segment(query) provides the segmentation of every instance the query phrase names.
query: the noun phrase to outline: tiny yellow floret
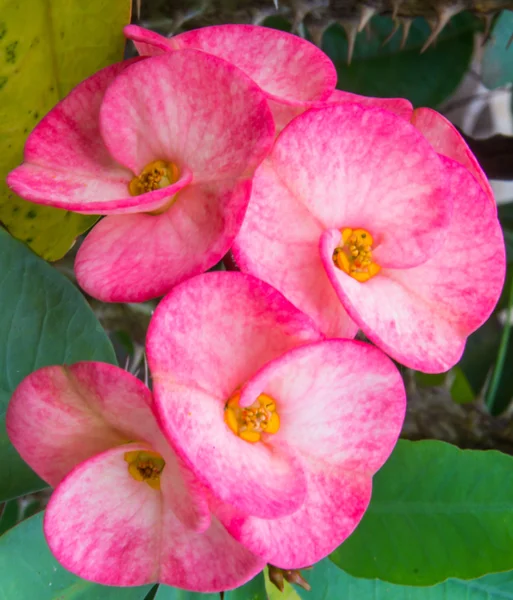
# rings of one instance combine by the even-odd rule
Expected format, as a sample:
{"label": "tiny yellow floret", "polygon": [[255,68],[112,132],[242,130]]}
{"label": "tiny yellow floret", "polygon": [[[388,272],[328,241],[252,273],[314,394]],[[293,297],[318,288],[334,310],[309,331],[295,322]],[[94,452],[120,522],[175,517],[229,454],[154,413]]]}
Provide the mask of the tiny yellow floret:
{"label": "tiny yellow floret", "polygon": [[128,464],[128,472],[136,481],[145,482],[151,487],[156,490],[160,490],[160,476],[165,466],[165,462],[161,455],[152,451],[140,450],[125,452],[124,459]]}
{"label": "tiny yellow floret", "polygon": [[280,429],[280,420],[276,410],[276,403],[273,398],[264,393],[259,395],[256,401],[251,405],[245,408],[239,407],[240,393],[236,392],[225,404],[224,419],[231,431],[242,439],[251,443],[255,443],[261,440],[262,434],[274,434]]}
{"label": "tiny yellow floret", "polygon": [[333,260],[335,265],[340,269],[345,272],[358,281],[363,282],[367,281],[379,273],[382,268],[372,260],[372,249],[374,241],[372,236],[366,229],[357,229],[345,228],[341,231],[342,235],[340,245],[333,251]]}
{"label": "tiny yellow floret", "polygon": [[145,166],[140,175],[133,178],[129,185],[129,191],[132,196],[136,196],[166,187],[178,181],[179,177],[179,168],[173,163],[161,160],[157,160],[152,162]]}

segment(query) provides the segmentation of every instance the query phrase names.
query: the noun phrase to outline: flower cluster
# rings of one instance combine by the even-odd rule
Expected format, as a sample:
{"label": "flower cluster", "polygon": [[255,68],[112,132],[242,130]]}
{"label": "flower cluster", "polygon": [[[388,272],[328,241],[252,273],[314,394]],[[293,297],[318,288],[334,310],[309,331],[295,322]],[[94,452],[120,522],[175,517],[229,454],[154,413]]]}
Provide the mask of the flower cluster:
{"label": "flower cluster", "polygon": [[[336,90],[336,71],[327,56],[304,39],[262,27],[228,25],[190,31],[169,39],[131,25],[124,30],[142,56],[104,69],[79,85],[40,122],[27,141],[24,163],[10,174],[7,182],[18,194],[32,201],[84,213],[106,215],[80,245],[75,264],[77,280],[86,293],[105,301],[136,302],[165,295],[151,320],[146,348],[153,390],[116,366],[92,362],[46,367],[28,376],[17,389],[7,411],[7,433],[23,459],[55,489],[45,515],[45,533],[52,552],[66,568],[89,580],[112,585],[138,585],[157,581],[203,593],[231,589],[250,579],[268,563],[284,569],[302,568],[324,558],[351,534],[369,505],[373,475],[389,457],[400,433],[406,405],[402,378],[389,356],[410,367],[428,372],[444,372],[460,359],[467,336],[484,322],[498,301],[504,278],[506,253],[488,180],[456,129],[432,109],[414,109],[407,100],[368,98]],[[236,271],[204,273],[225,257]],[[360,329],[374,345],[352,339]]]}

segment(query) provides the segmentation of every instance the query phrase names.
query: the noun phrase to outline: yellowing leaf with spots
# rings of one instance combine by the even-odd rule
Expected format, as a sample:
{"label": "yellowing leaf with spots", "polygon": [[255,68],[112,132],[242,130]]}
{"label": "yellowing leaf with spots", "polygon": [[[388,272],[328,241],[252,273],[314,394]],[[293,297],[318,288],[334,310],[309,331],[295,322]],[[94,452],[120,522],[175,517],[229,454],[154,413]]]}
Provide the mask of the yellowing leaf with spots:
{"label": "yellowing leaf with spots", "polygon": [[23,200],[10,191],[5,182],[6,174],[22,161],[24,143],[29,133],[41,118],[78,83],[98,70],[122,59],[124,47],[122,28],[130,20],[131,0],[0,0],[0,222],[15,237],[24,241],[38,254],[48,260],[57,260],[67,252],[78,235],[92,226],[99,217],[82,215],[59,209],[42,206]]}

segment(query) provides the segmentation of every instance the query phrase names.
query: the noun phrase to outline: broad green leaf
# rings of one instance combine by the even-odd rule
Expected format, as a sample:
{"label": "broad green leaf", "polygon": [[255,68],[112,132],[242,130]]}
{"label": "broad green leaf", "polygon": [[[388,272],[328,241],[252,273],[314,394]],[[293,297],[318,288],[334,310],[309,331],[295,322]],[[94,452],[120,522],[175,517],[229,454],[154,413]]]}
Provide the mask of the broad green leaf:
{"label": "broad green leaf", "polygon": [[38,254],[49,260],[56,260],[66,253],[78,235],[92,226],[99,217],[82,215],[30,203],[19,198],[6,187],[5,180],[7,173],[22,161],[24,143],[29,133],[41,118],[78,83],[101,68],[122,59],[124,44],[122,28],[130,19],[130,0],[93,0],[81,1],[57,0],[0,0],[0,222],[16,237],[24,241]]}
{"label": "broad green leaf", "polygon": [[154,600],[220,600],[220,594],[218,593],[206,594],[191,592],[173,587],[160,584],[159,586]]}
{"label": "broad green leaf", "polygon": [[423,19],[414,20],[404,50],[400,49],[401,34],[397,32],[389,43],[383,47],[383,43],[393,30],[392,18],[386,17],[374,17],[371,22],[371,32],[369,40],[363,32],[358,35],[351,65],[347,66],[347,41],[343,29],[337,25],[330,27],[324,35],[323,49],[335,63],[338,73],[338,87],[344,90],[365,95],[383,97],[406,97],[416,106],[427,106],[436,107],[454,91],[462,79],[469,66],[473,50],[473,42],[474,32],[478,26],[477,20],[468,14],[460,14],[453,18],[450,24],[444,28],[436,43],[421,55],[420,51],[429,34],[429,27]]}
{"label": "broad green leaf", "polygon": [[5,413],[10,398],[15,388],[24,377],[40,367],[53,364],[72,363],[83,360],[96,360],[115,363],[115,355],[109,339],[82,295],[69,280],[0,228],[0,461],[0,501],[21,495],[46,486],[21,459],[9,441],[5,429]]}
{"label": "broad green leaf", "polygon": [[362,521],[350,538],[331,555],[332,561],[355,577],[374,578],[404,585],[432,585],[448,578],[471,579],[490,573],[513,569],[513,457],[494,451],[461,450],[444,442],[432,441],[410,442],[404,440],[399,442],[391,457],[375,477],[373,494],[370,506]]}
{"label": "broad green leaf", "polygon": [[264,574],[260,573],[250,581],[244,585],[232,591],[225,592],[225,600],[267,600],[268,596],[267,595]]}
{"label": "broad green leaf", "polygon": [[511,600],[513,596],[513,572],[490,575],[475,580],[467,581],[452,579],[432,587],[420,587],[400,586],[377,580],[359,579],[351,576],[337,568],[326,559],[314,566],[313,570],[302,573],[312,586],[312,592],[307,592],[297,587],[297,594],[304,600]]}
{"label": "broad green leaf", "polygon": [[452,374],[454,378],[450,388],[450,393],[452,398],[456,403],[461,404],[469,403],[475,400],[475,394],[466,377],[463,371],[460,367],[457,366],[452,369]]}
{"label": "broad green leaf", "polygon": [[484,84],[491,89],[513,82],[513,48],[507,46],[513,30],[513,13],[509,11],[504,10],[498,19],[485,49],[482,61],[482,79]]}
{"label": "broad green leaf", "polygon": [[143,600],[152,586],[121,588],[103,586],[82,580],[61,567],[51,554],[43,534],[42,525],[43,513],[39,513],[16,526],[0,538],[0,600]]}
{"label": "broad green leaf", "polygon": [[[234,590],[225,592],[224,597],[225,600],[267,600],[267,596],[264,575],[261,573],[244,585]],[[220,593],[215,593],[207,594],[191,592],[168,586],[160,585],[155,596],[155,600],[220,600]],[[208,568],[207,564],[204,568]]]}
{"label": "broad green leaf", "polygon": [[15,499],[5,503],[5,504],[0,512],[0,536],[10,529],[15,526],[18,521],[19,515],[19,510],[18,501]]}

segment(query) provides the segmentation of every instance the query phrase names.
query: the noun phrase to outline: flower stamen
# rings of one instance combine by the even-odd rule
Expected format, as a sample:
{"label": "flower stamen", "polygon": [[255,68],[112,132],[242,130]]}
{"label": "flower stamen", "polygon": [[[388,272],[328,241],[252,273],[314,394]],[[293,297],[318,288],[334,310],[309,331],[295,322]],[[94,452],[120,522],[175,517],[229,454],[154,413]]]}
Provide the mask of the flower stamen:
{"label": "flower stamen", "polygon": [[252,443],[259,442],[263,433],[272,434],[276,433],[279,429],[280,425],[280,420],[276,410],[276,404],[274,400],[266,394],[260,394],[255,402],[248,407],[242,409],[239,405],[240,393],[236,392],[227,402],[225,406],[224,419],[229,428],[237,435],[246,441]]}
{"label": "flower stamen", "polygon": [[161,455],[153,451],[137,450],[124,453],[124,459],[128,464],[128,471],[133,478],[137,481],[145,482],[154,489],[160,490],[160,476],[165,466],[165,462]]}
{"label": "flower stamen", "polygon": [[129,184],[129,191],[132,196],[136,196],[169,186],[178,181],[179,177],[179,168],[173,163],[161,160],[157,160],[146,165],[139,176],[134,177]]}
{"label": "flower stamen", "polygon": [[341,245],[336,248],[333,253],[333,260],[335,265],[342,270],[358,281],[365,282],[379,273],[382,268],[372,260],[372,255],[373,237],[367,230],[361,229],[356,229],[346,228],[342,230]]}

